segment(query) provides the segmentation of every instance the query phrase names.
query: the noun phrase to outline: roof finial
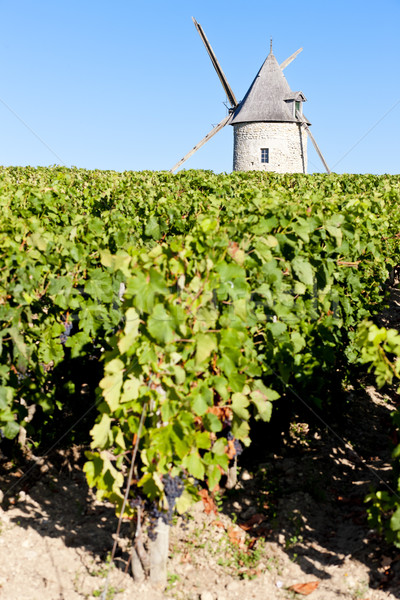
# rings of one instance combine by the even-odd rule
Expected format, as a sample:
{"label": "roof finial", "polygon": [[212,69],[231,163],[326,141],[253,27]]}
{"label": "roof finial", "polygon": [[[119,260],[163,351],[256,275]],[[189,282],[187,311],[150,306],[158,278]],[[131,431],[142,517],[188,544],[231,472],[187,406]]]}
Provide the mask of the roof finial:
{"label": "roof finial", "polygon": [[273,53],[272,46],[272,41],[273,41],[271,36],[270,41],[270,51],[271,55]]}

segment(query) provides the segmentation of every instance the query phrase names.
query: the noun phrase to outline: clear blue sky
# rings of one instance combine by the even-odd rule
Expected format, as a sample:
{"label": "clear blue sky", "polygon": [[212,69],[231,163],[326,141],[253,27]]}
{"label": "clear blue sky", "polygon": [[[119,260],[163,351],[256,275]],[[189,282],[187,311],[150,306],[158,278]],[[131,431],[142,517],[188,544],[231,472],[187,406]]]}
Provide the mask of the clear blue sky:
{"label": "clear blue sky", "polygon": [[[192,14],[203,26],[237,98],[242,99],[267,54],[271,35],[276,57],[280,63],[301,46],[305,49],[284,73],[292,89],[304,91],[307,101],[303,109],[329,165],[335,172],[400,173],[400,0],[338,0],[328,3],[315,0],[286,0],[278,2],[255,0],[196,0],[139,2],[135,0],[37,0],[3,0],[1,4],[0,165],[62,165],[115,170],[168,170],[226,114],[225,95],[191,19]],[[219,172],[232,170],[233,130],[228,125],[185,164],[185,168],[203,168]],[[323,171],[319,159],[309,143],[309,171]]]}

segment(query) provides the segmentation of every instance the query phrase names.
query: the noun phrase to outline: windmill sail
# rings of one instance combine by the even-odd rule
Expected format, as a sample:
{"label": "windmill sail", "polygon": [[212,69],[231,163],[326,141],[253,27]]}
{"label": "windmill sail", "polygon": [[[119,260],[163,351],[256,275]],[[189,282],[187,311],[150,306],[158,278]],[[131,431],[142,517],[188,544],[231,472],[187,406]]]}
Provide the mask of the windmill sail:
{"label": "windmill sail", "polygon": [[205,34],[203,29],[199,23],[192,17],[193,21],[198,32],[204,44],[219,78],[232,108],[236,107],[238,103],[232,90],[221,67],[209,42]]}
{"label": "windmill sail", "polygon": [[282,70],[283,71],[298,55],[303,49],[304,48],[299,48],[298,50],[289,57],[282,63],[281,63],[280,67]]}
{"label": "windmill sail", "polygon": [[296,111],[296,115],[299,120],[300,120],[307,131],[308,135],[309,135],[312,142],[316,151],[318,154],[325,168],[327,173],[330,175],[331,171],[328,166],[316,141],[310,130],[306,121],[303,115],[298,112],[300,111]]}
{"label": "windmill sail", "polygon": [[226,125],[227,125],[233,115],[229,114],[216,126],[196,145],[169,171],[173,172],[177,169],[189,158],[210,139],[217,133]]}

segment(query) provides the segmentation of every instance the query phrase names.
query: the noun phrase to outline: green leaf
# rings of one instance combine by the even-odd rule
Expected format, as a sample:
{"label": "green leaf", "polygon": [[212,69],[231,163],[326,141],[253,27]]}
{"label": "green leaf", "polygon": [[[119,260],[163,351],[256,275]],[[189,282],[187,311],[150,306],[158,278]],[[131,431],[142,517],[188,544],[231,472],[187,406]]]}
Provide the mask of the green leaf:
{"label": "green leaf", "polygon": [[141,380],[131,375],[130,374],[123,384],[123,391],[120,400],[121,403],[126,402],[137,399],[139,396],[139,390],[142,384]]}
{"label": "green leaf", "polygon": [[129,307],[125,314],[125,322],[124,335],[119,339],[118,344],[118,348],[122,354],[126,352],[132,345],[138,336],[140,321],[139,316],[134,307]]}
{"label": "green leaf", "polygon": [[89,460],[85,463],[82,470],[86,473],[86,477],[89,487],[94,487],[96,484],[98,479],[101,475],[103,468],[104,462],[102,458],[98,453],[86,452],[86,456]]}
{"label": "green leaf", "polygon": [[143,488],[144,493],[148,496],[150,500],[152,500],[160,496],[163,492],[163,485],[160,476],[156,473],[146,473],[141,479],[138,483],[138,486]]}
{"label": "green leaf", "polygon": [[181,495],[176,501],[175,507],[179,515],[185,514],[188,510],[194,503],[195,501],[192,495],[185,489],[184,489]]}
{"label": "green leaf", "polygon": [[15,389],[10,386],[0,386],[0,410],[5,410],[7,409],[11,406],[15,392]]}
{"label": "green leaf", "polygon": [[232,425],[232,435],[236,438],[246,443],[248,441],[248,437],[250,430],[249,422],[240,420],[241,419],[234,418]]}
{"label": "green leaf", "polygon": [[331,236],[336,240],[336,243],[338,247],[342,244],[343,235],[342,231],[339,227],[335,227],[328,225],[327,224],[326,229]]}
{"label": "green leaf", "polygon": [[295,273],[301,282],[306,285],[312,286],[314,281],[313,270],[311,264],[305,258],[301,257],[295,257],[292,261],[292,267]]}
{"label": "green leaf", "polygon": [[183,466],[187,469],[190,474],[201,481],[203,481],[205,473],[204,465],[200,456],[198,453],[192,453],[183,459]]}
{"label": "green leaf", "polygon": [[191,440],[184,436],[182,430],[175,424],[172,430],[171,439],[177,456],[181,459],[186,455],[191,448]]}
{"label": "green leaf", "polygon": [[84,291],[93,298],[107,303],[111,301],[114,295],[112,284],[112,280],[110,274],[100,269],[90,269],[87,276],[88,278],[84,286]]}
{"label": "green leaf", "polygon": [[197,432],[195,435],[195,443],[197,448],[202,449],[207,449],[211,446],[211,441],[209,432],[205,431],[201,432]]}
{"label": "green leaf", "polygon": [[304,338],[299,332],[295,331],[291,333],[291,338],[293,346],[293,352],[296,353],[300,352],[306,345],[306,342]]}
{"label": "green leaf", "polygon": [[92,437],[91,448],[95,449],[97,448],[102,449],[108,447],[109,443],[111,439],[111,419],[107,413],[103,413],[101,419],[99,423],[95,424],[90,432]]}
{"label": "green leaf", "polygon": [[161,235],[160,230],[158,219],[153,216],[147,221],[145,229],[145,235],[154,239],[154,240],[158,240],[159,239]]}
{"label": "green leaf", "polygon": [[390,527],[392,531],[400,531],[400,505],[395,511],[392,516],[390,520]]}
{"label": "green leaf", "polygon": [[298,281],[295,281],[294,284],[294,291],[295,295],[302,295],[306,292],[307,288],[305,284]]}
{"label": "green leaf", "polygon": [[[103,489],[112,491],[118,494],[124,482],[124,477],[122,473],[115,468],[111,462],[106,456],[104,452],[99,453],[103,459],[103,465],[102,478],[97,482],[97,486]],[[101,481],[103,485],[99,485]]]}
{"label": "green leaf", "polygon": [[259,415],[262,420],[266,422],[270,420],[272,412],[272,404],[260,391],[256,390],[250,394],[252,401],[256,407]]}
{"label": "green leaf", "polygon": [[19,434],[20,426],[17,421],[11,420],[13,421],[8,421],[2,428],[3,433],[6,438],[9,439],[13,439]]}
{"label": "green leaf", "polygon": [[261,238],[268,247],[273,248],[277,246],[278,245],[278,241],[276,237],[270,234],[263,238]]}
{"label": "green leaf", "polygon": [[215,335],[210,333],[206,334],[204,333],[200,333],[195,336],[196,344],[196,365],[199,365],[209,357],[213,351],[217,349],[217,343]]}
{"label": "green leaf", "polygon": [[39,348],[39,355],[43,363],[50,364],[53,360],[54,364],[58,364],[64,357],[64,350],[59,338],[53,339],[46,339],[47,336],[42,338]]}
{"label": "green leaf", "polygon": [[232,371],[229,377],[229,385],[233,392],[242,392],[244,386],[246,382],[246,375],[240,373],[236,371]]}
{"label": "green leaf", "polygon": [[221,431],[222,429],[222,425],[220,421],[217,416],[212,413],[207,413],[202,417],[203,419],[203,423],[207,431],[216,432],[214,433]]}
{"label": "green leaf", "polygon": [[212,449],[213,453],[222,455],[226,454],[226,450],[227,440],[224,438],[219,438],[213,445]]}
{"label": "green leaf", "polygon": [[114,359],[108,363],[106,369],[106,376],[101,380],[99,385],[103,391],[103,396],[111,411],[115,411],[119,405],[120,394],[123,381],[123,377],[124,365],[120,359]]}
{"label": "green leaf", "polygon": [[170,314],[162,304],[156,304],[147,322],[147,327],[150,334],[160,343],[167,344],[174,339],[174,331],[172,318]]}
{"label": "green leaf", "polygon": [[[26,359],[28,359],[28,352],[26,344],[25,344],[23,336],[20,333],[16,327],[11,327],[8,331],[13,341],[16,348],[21,355]],[[17,355],[17,352],[14,351],[14,354]]]}
{"label": "green leaf", "polygon": [[234,413],[241,419],[248,420],[250,415],[247,409],[249,405],[249,399],[241,393],[234,393],[232,397],[232,403],[231,407]]}
{"label": "green leaf", "polygon": [[64,296],[69,296],[73,288],[73,280],[72,276],[58,276],[60,277],[55,277],[50,280],[47,292],[50,296],[55,296],[62,292]]}
{"label": "green leaf", "polygon": [[172,369],[176,382],[177,385],[180,385],[184,383],[186,379],[186,372],[184,368],[179,365],[173,365]]}
{"label": "green leaf", "polygon": [[43,235],[43,233],[39,232],[31,234],[31,238],[32,244],[41,251],[45,251],[46,250],[48,241],[47,240]]}
{"label": "green leaf", "polygon": [[192,409],[199,416],[203,415],[212,404],[213,396],[212,391],[208,388],[204,386],[200,386],[193,389],[190,396],[190,401]]}
{"label": "green leaf", "polygon": [[207,469],[208,488],[212,491],[213,491],[218,484],[221,478],[221,472],[217,465],[210,465]]}

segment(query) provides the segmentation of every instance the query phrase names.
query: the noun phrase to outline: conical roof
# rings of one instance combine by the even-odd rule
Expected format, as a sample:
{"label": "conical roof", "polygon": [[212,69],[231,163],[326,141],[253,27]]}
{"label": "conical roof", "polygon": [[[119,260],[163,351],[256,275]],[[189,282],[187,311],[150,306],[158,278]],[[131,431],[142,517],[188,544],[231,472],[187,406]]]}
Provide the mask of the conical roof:
{"label": "conical roof", "polygon": [[270,53],[263,64],[242,101],[234,112],[230,125],[246,122],[263,122],[267,121],[284,122],[297,122],[298,120],[294,116],[292,111],[285,100],[293,99],[294,95],[271,49]]}

